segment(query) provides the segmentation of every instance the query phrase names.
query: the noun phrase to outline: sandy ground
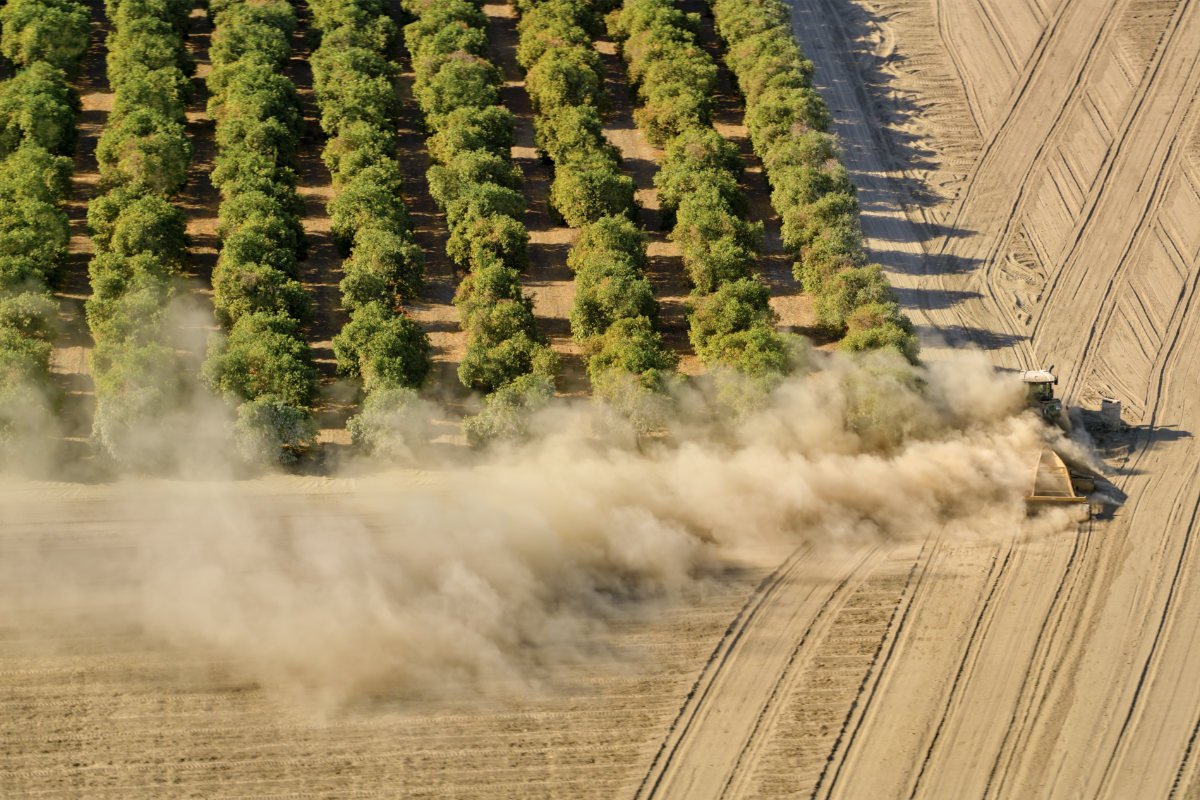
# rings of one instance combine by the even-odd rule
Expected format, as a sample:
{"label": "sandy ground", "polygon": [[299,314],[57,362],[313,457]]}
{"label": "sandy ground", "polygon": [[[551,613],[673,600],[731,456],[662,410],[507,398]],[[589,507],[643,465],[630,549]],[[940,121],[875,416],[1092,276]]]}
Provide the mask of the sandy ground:
{"label": "sandy ground", "polygon": [[[939,3],[794,0],[796,33],[814,63],[861,196],[871,252],[889,270],[925,341],[927,359],[954,358],[947,343],[985,348],[1000,367],[1058,365],[1068,400],[1094,408],[1101,395],[1122,400],[1130,433],[1108,444],[1114,481],[1131,499],[1110,522],[1093,521],[1078,534],[981,547],[943,539],[885,566],[859,566],[852,580],[885,582],[893,594],[873,620],[883,635],[820,633],[831,612],[798,589],[775,605],[810,603],[802,621],[773,622],[770,609],[740,636],[737,672],[701,679],[716,688],[685,707],[673,746],[650,769],[655,781],[643,796],[1034,797],[1190,797],[1199,792],[1194,751],[1200,685],[1190,664],[1198,610],[1189,600],[1197,486],[1190,432],[1196,418],[1188,353],[1197,333],[1191,310],[1200,252],[1194,115],[1200,12],[1188,2]],[[770,648],[787,628],[805,630],[788,662]],[[826,587],[835,616],[846,590]],[[748,701],[762,712],[756,720],[743,711]],[[906,561],[916,571],[899,586]],[[735,757],[729,739],[744,743]]]}
{"label": "sandy ground", "polygon": [[[1199,797],[1200,680],[1192,667],[1200,615],[1193,539],[1200,483],[1191,431],[1200,423],[1193,358],[1200,334],[1192,304],[1200,271],[1200,149],[1195,124],[1200,69],[1200,3],[1195,0],[793,0],[797,34],[815,65],[863,205],[872,255],[887,268],[924,339],[928,359],[957,357],[953,344],[983,348],[999,367],[1056,365],[1068,401],[1093,407],[1101,395],[1121,399],[1130,431],[1105,443],[1113,481],[1130,498],[1111,520],[1095,520],[1076,532],[982,544],[953,537],[832,554],[817,548],[761,558],[731,573],[711,594],[615,626],[605,640],[651,652],[634,675],[584,665],[565,670],[564,689],[533,697],[382,704],[369,712],[316,720],[242,677],[234,664],[207,664],[137,630],[98,626],[87,614],[77,624],[28,631],[27,616],[53,609],[7,609],[0,623],[0,794],[13,796],[942,797]],[[122,535],[138,526],[137,515],[98,513],[106,487],[53,486],[8,505],[1,526],[8,551],[56,547],[85,559],[120,559]],[[418,307],[450,366],[462,346],[447,304],[454,271],[432,256],[429,297]],[[564,318],[570,291],[557,258],[539,258],[529,277],[543,323]],[[302,517],[337,495],[337,483],[299,478],[258,489]],[[652,212],[647,154],[618,108],[610,128]],[[533,217],[543,196],[532,153],[520,151]],[[548,256],[570,233],[532,224],[536,251]],[[414,206],[423,243],[445,235],[433,210]],[[490,4],[494,41],[501,54],[511,33],[503,8]],[[773,250],[770,219],[756,200],[753,212],[768,220],[766,276],[787,279]],[[718,125],[733,138],[743,136],[736,108],[719,101]],[[518,103],[519,87],[507,65],[506,100]]]}
{"label": "sandy ground", "polygon": [[[701,597],[700,607],[659,607],[610,627],[600,662],[565,663],[555,671],[552,684],[532,692],[501,682],[435,701],[390,693],[390,699],[335,714],[301,696],[266,690],[217,647],[180,646],[172,625],[149,636],[129,610],[150,615],[171,604],[175,589],[148,593],[129,578],[129,567],[145,557],[144,536],[151,531],[182,535],[161,529],[164,510],[146,502],[156,491],[146,484],[125,488],[53,485],[0,490],[4,505],[3,546],[8,565],[48,555],[65,568],[35,608],[4,603],[0,619],[0,793],[7,797],[317,796],[440,797],[609,797],[630,795],[710,650],[765,569],[753,566],[730,570]],[[288,478],[241,484],[218,492],[226,512],[238,507],[234,539],[252,538],[259,520],[274,520],[297,529],[348,515],[341,503],[348,492],[371,491],[402,510],[410,493],[428,494],[438,475],[412,472],[370,482]],[[357,517],[369,529],[387,533],[389,519]],[[251,576],[262,566],[245,560],[241,569]],[[225,627],[233,621],[219,616],[211,621]]]}

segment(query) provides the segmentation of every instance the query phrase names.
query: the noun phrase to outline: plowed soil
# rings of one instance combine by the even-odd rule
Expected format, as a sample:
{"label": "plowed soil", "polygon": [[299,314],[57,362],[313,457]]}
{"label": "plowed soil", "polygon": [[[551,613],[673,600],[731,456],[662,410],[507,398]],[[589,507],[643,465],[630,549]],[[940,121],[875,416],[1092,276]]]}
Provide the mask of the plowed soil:
{"label": "plowed soil", "polygon": [[[871,256],[885,266],[922,335],[927,360],[953,361],[969,345],[1005,368],[1056,367],[1067,402],[1094,409],[1102,396],[1122,401],[1127,430],[1099,441],[1125,505],[1073,532],[983,543],[950,537],[833,552],[817,546],[751,556],[705,592],[609,629],[603,643],[645,654],[634,671],[573,662],[552,692],[379,703],[370,709],[314,717],[226,663],[106,622],[105,607],[81,607],[69,590],[42,607],[3,607],[0,623],[0,795],[56,797],[770,797],[1200,797],[1200,673],[1194,667],[1200,619],[1195,540],[1200,486],[1193,432],[1200,424],[1196,290],[1200,269],[1200,0],[792,0],[796,35],[812,60],[859,194]],[[146,523],[132,503],[111,514],[107,488],[64,484],[24,490],[0,503],[0,554],[65,553],[67,563],[122,563],[129,533]],[[534,263],[527,278],[544,327],[564,357],[573,354],[565,319],[571,292],[562,257],[572,235],[544,214],[546,169],[532,152],[520,78],[509,62],[513,31],[507,7],[488,4],[495,53],[506,74],[505,98],[522,117],[515,156],[525,172]],[[643,223],[654,232],[653,152],[632,127],[617,57],[601,42],[614,106],[607,129],[638,183]],[[775,240],[759,167],[745,146],[752,214],[767,223],[763,274],[771,281],[784,324],[803,330],[806,318]],[[430,254],[430,290],[417,307],[449,372],[463,346],[448,301],[457,277],[441,257]],[[266,506],[290,518],[319,520],[346,485],[294,477],[257,488]],[[654,233],[655,283],[670,321],[686,291],[664,236]],[[410,161],[414,214],[422,244],[434,245],[445,232],[434,209],[417,201],[423,163]],[[716,124],[744,144],[738,107],[721,96]],[[401,141],[419,146],[412,119]],[[712,47],[711,21],[703,19],[702,39]]]}

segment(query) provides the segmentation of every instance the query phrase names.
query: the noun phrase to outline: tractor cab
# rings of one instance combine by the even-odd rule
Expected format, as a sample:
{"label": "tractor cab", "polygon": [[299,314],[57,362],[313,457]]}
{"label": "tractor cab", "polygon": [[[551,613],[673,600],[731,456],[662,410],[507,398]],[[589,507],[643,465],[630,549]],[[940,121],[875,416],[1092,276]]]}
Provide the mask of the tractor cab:
{"label": "tractor cab", "polygon": [[1042,417],[1049,423],[1064,429],[1068,427],[1067,418],[1062,401],[1055,397],[1054,388],[1058,382],[1058,378],[1053,373],[1051,368],[1044,370],[1029,370],[1021,373],[1021,380],[1027,387],[1026,402],[1029,407],[1038,410]]}

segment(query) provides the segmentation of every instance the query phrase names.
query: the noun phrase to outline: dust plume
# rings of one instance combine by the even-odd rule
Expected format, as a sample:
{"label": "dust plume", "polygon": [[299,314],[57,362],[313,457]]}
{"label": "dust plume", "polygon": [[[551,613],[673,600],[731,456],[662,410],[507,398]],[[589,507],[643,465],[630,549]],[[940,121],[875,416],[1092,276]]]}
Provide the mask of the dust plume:
{"label": "dust plume", "polygon": [[[273,477],[254,481],[134,481],[85,492],[87,502],[73,500],[60,486],[21,491],[3,505],[12,532],[63,514],[90,515],[98,524],[97,541],[50,548],[33,535],[4,537],[0,608],[95,609],[185,652],[231,665],[261,683],[337,704],[367,695],[428,694],[505,682],[529,688],[554,681],[554,668],[572,660],[605,658],[601,633],[607,623],[695,597],[737,553],[786,550],[805,542],[831,548],[935,537],[1003,539],[1028,528],[1022,497],[1046,429],[1022,408],[1022,387],[981,364],[915,369],[882,355],[854,360],[837,357],[776,389],[765,406],[729,425],[700,390],[683,401],[671,435],[657,442],[598,432],[593,408],[585,404],[551,405],[536,421],[536,439],[456,463],[330,478]],[[1055,514],[1038,520],[1035,533],[1065,528],[1070,520]]]}

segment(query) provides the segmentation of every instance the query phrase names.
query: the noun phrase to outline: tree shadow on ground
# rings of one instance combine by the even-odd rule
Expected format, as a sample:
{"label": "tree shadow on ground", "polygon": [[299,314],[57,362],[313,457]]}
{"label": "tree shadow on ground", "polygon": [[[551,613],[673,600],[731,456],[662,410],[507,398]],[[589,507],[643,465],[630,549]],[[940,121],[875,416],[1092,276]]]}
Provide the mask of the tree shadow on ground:
{"label": "tree shadow on ground", "polygon": [[1016,334],[1004,333],[963,325],[949,325],[937,327],[919,325],[915,328],[922,341],[936,341],[952,348],[975,347],[985,350],[1001,350],[1027,340],[1026,336]]}
{"label": "tree shadow on ground", "polygon": [[946,290],[932,290],[920,288],[894,287],[893,292],[900,304],[907,307],[918,307],[928,310],[949,308],[971,299],[981,297],[980,293],[972,291]]}

